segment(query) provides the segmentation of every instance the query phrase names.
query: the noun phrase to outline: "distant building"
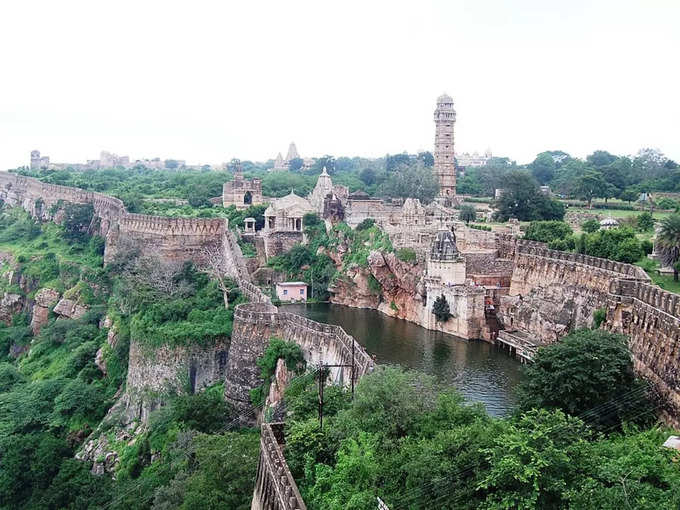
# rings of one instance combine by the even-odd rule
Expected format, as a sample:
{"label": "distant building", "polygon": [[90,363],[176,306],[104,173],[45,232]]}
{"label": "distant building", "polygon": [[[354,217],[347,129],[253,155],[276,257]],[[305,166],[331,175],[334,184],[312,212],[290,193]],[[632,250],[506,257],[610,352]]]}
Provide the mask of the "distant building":
{"label": "distant building", "polygon": [[276,293],[279,300],[289,302],[307,301],[307,284],[304,282],[282,282],[276,284]]}
{"label": "distant building", "polygon": [[458,166],[464,168],[477,167],[481,167],[486,166],[489,161],[493,157],[490,148],[482,154],[477,153],[479,152],[469,153],[464,153],[456,154],[456,158]]}
{"label": "distant building", "polygon": [[223,207],[228,207],[232,205],[239,209],[244,209],[253,205],[258,205],[263,203],[263,199],[261,186],[262,182],[261,179],[255,179],[249,180],[244,178],[240,167],[234,175],[234,180],[223,183],[223,190],[222,203]]}
{"label": "distant building", "polygon": [[32,150],[30,156],[30,166],[31,170],[49,169],[49,157],[47,156],[41,157],[40,150]]}
{"label": "distant building", "polygon": [[308,200],[295,194],[293,190],[289,195],[273,200],[269,207],[265,211],[265,227],[264,229],[266,233],[281,232],[303,232],[303,221],[304,214],[316,212],[314,208]]}
{"label": "distant building", "polygon": [[611,229],[616,228],[619,226],[619,222],[611,217],[609,217],[600,221],[600,228],[603,230],[607,230]]}
{"label": "distant building", "polygon": [[[275,159],[273,168],[270,169],[270,171],[275,171],[290,170],[290,162],[294,159],[302,159],[299,154],[297,150],[295,142],[291,142],[289,146],[287,154],[285,160],[280,152],[277,155]],[[303,168],[307,168],[313,164],[313,159],[303,159]]]}

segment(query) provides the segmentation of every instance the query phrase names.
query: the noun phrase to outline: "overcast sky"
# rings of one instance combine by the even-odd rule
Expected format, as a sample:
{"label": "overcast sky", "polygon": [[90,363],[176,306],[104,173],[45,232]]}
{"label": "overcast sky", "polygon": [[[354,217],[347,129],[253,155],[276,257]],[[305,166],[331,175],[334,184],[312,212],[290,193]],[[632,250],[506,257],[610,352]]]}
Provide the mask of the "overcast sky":
{"label": "overcast sky", "polygon": [[432,150],[434,132],[433,115],[436,97],[445,91],[454,98],[457,113],[456,152],[492,149],[493,153],[527,163],[541,150],[560,149],[582,157],[598,148],[628,155],[645,146],[658,147],[671,158],[680,160],[680,0],[598,1],[565,0],[383,1],[154,1],[7,1],[0,4],[0,170],[27,164],[31,149],[39,149],[54,162],[76,162],[99,158],[100,149],[137,157],[183,158],[190,163],[216,163],[235,158],[258,160],[272,158],[295,140],[302,156],[378,156],[405,151]]}

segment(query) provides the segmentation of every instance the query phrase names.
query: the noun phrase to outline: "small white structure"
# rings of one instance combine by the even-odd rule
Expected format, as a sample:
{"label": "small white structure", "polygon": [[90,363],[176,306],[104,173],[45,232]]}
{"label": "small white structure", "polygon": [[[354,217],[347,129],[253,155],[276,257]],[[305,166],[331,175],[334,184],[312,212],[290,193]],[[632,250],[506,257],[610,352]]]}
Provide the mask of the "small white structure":
{"label": "small white structure", "polygon": [[244,219],[245,228],[244,230],[244,234],[246,234],[250,235],[255,234],[256,230],[255,226],[256,222],[255,218],[249,217]]}
{"label": "small white structure", "polygon": [[603,230],[607,230],[619,227],[619,222],[613,218],[611,216],[600,221],[600,228]]}
{"label": "small white structure", "polygon": [[680,436],[671,435],[663,444],[662,446],[670,449],[674,449],[680,451]]}
{"label": "small white structure", "polygon": [[279,300],[289,302],[304,302],[307,298],[307,284],[304,282],[282,282],[276,284],[276,293]]}

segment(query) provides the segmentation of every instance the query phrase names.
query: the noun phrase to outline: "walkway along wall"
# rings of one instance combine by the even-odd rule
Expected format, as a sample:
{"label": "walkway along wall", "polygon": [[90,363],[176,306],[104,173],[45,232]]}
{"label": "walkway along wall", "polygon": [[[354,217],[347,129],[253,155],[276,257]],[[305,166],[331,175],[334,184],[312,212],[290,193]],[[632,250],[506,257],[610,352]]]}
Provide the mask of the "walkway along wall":
{"label": "walkway along wall", "polygon": [[[235,310],[233,327],[225,387],[225,396],[238,410],[244,420],[252,421],[254,409],[250,401],[250,390],[259,386],[262,382],[256,361],[264,352],[272,336],[294,342],[301,347],[308,365],[314,365],[319,363],[351,365],[354,359],[355,371],[354,375],[355,381],[374,368],[374,363],[368,352],[340,327],[316,322],[295,314],[279,311],[275,306],[265,302],[240,304]],[[334,384],[351,384],[351,368],[331,368],[330,379]]]}

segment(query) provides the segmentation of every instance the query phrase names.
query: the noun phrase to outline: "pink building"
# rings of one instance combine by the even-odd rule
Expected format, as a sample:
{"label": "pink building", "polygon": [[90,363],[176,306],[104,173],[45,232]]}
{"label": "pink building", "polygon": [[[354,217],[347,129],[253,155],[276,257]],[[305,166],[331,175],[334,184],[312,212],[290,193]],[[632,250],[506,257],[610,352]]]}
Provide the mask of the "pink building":
{"label": "pink building", "polygon": [[284,282],[276,284],[276,293],[279,300],[284,301],[306,301],[307,297],[307,284],[304,282]]}

